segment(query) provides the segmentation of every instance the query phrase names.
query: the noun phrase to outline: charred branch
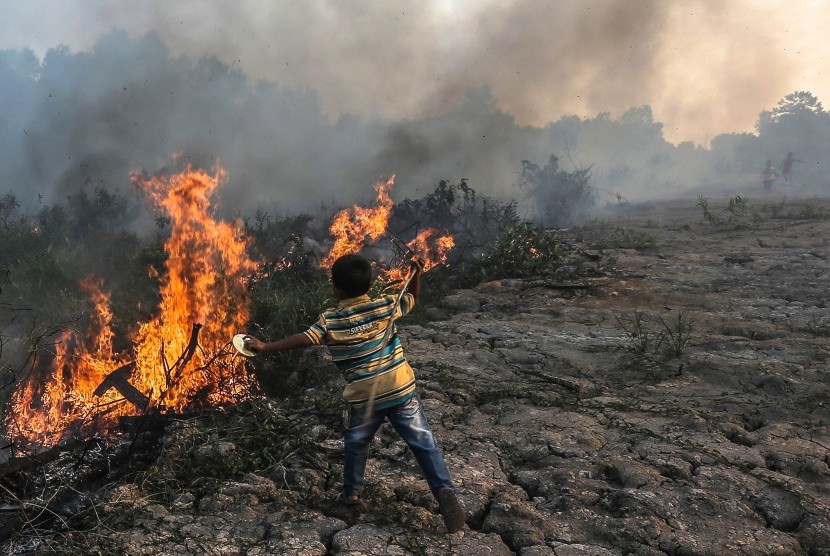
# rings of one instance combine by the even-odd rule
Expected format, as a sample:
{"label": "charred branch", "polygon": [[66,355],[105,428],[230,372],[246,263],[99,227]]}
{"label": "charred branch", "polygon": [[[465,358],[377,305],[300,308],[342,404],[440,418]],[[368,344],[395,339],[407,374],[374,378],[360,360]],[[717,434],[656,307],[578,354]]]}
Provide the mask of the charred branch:
{"label": "charred branch", "polygon": [[135,367],[135,363],[131,362],[120,367],[108,375],[96,389],[93,393],[94,396],[99,397],[106,393],[110,388],[114,388],[128,401],[138,408],[142,410],[146,408],[150,399],[132,385],[128,379],[131,375]]}
{"label": "charred branch", "polygon": [[171,390],[175,388],[183,376],[183,371],[192,358],[198,346],[198,341],[199,333],[203,325],[200,323],[194,323],[191,331],[191,335],[188,344],[185,349],[170,369],[169,375],[170,377],[169,387],[159,396],[158,404],[162,405],[168,394]]}

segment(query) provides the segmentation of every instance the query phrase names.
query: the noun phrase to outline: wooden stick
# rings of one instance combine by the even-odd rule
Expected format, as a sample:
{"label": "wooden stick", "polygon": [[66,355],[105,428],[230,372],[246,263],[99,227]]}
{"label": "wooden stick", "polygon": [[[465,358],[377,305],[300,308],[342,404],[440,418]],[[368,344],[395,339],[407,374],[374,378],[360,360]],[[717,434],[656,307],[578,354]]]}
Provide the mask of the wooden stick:
{"label": "wooden stick", "polygon": [[[394,326],[394,321],[395,313],[403,297],[406,293],[410,283],[417,271],[414,269],[410,269],[410,272],[392,307],[392,310],[388,320],[387,326],[379,349],[382,351],[388,343],[391,337]],[[372,385],[367,406],[363,419],[364,423],[368,421],[373,415],[374,406],[379,380],[376,378]]]}

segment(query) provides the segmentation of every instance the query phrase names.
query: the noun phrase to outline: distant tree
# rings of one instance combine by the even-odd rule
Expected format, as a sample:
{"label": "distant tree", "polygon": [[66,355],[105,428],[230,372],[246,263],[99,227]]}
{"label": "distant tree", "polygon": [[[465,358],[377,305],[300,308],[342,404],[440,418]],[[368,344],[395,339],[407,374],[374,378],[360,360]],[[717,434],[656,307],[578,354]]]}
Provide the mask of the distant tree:
{"label": "distant tree", "polygon": [[655,122],[652,109],[648,104],[640,107],[632,107],[628,109],[619,117],[618,122],[624,125],[638,125],[648,129],[659,137],[662,137],[662,132],[663,124],[659,122]]}
{"label": "distant tree", "polygon": [[797,91],[787,95],[771,110],[761,112],[757,126],[762,152],[758,154],[760,160],[774,159],[776,163],[781,161],[787,152],[793,152],[800,159],[805,161],[801,175],[806,182],[817,183],[826,179],[819,163],[830,160],[830,117],[816,96],[807,91]]}
{"label": "distant tree", "polygon": [[95,188],[94,193],[91,197],[86,189],[82,189],[76,194],[67,197],[67,203],[72,220],[70,231],[78,238],[87,239],[118,228],[123,223],[127,210],[126,201],[122,196],[102,188]]}
{"label": "distant tree", "polygon": [[757,173],[757,168],[766,159],[759,146],[759,139],[757,135],[750,133],[732,133],[717,135],[711,142],[710,148],[715,157],[715,168],[719,174],[725,174],[731,172],[746,172]]}
{"label": "distant tree", "polygon": [[830,118],[817,97],[808,91],[797,91],[787,95],[779,101],[776,107],[771,110],[761,112],[757,126],[758,130],[762,136],[766,133],[775,132],[778,127],[785,126],[797,127],[813,123],[828,124]]}
{"label": "distant tree", "polygon": [[663,124],[655,119],[653,111],[649,105],[628,108],[616,120],[608,113],[600,113],[593,117],[584,119],[574,116],[565,116],[544,128],[542,135],[549,145],[554,145],[561,151],[560,164],[574,170],[591,165],[591,183],[601,200],[609,193],[608,200],[612,202],[620,194],[624,197],[650,194],[658,189],[666,189],[678,183],[689,183],[711,167],[700,149],[680,149],[665,139],[663,135]]}
{"label": "distant tree", "polygon": [[9,229],[11,222],[15,216],[20,205],[15,195],[7,192],[0,200],[0,226],[5,229]]}
{"label": "distant tree", "polygon": [[523,159],[519,185],[526,188],[537,210],[536,219],[546,226],[565,226],[571,224],[585,214],[594,203],[594,190],[589,184],[591,173],[591,167],[568,172],[559,168],[559,158],[552,153],[543,168],[528,160]]}

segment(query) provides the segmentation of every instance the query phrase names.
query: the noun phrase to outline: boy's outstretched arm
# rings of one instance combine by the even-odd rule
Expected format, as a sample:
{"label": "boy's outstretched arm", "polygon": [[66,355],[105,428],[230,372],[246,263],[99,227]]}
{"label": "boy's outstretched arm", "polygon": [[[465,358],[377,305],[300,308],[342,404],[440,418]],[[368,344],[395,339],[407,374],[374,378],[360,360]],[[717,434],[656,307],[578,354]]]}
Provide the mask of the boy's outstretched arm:
{"label": "boy's outstretched arm", "polygon": [[246,341],[246,347],[252,351],[259,353],[263,353],[290,350],[306,347],[312,345],[311,339],[303,333],[297,333],[292,335],[271,343],[266,343],[252,336]]}
{"label": "boy's outstretched arm", "polygon": [[411,263],[414,274],[407,288],[407,293],[412,294],[416,301],[419,297],[421,292],[421,273],[425,262],[421,259],[414,259]]}

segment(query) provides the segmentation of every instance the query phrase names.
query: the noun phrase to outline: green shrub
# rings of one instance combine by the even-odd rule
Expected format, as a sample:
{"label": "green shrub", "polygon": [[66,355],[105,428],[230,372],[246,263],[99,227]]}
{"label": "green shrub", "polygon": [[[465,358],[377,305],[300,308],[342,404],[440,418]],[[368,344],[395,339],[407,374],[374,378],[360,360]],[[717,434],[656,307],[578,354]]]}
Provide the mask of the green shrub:
{"label": "green shrub", "polygon": [[699,195],[697,205],[701,207],[704,216],[710,224],[720,228],[733,227],[747,224],[747,219],[751,219],[752,225],[758,225],[763,219],[747,199],[740,196],[729,198],[727,207],[718,212],[710,209],[707,198]]}
{"label": "green shrub", "polygon": [[[306,329],[317,320],[322,310],[334,304],[334,299],[328,275],[319,269],[300,271],[291,268],[269,274],[252,284],[250,289],[252,298],[250,332],[266,341],[274,341]],[[296,367],[303,354],[303,350],[294,350],[275,354],[271,356],[252,359],[250,363],[253,370],[266,392],[271,394],[286,393],[285,382]],[[302,377],[304,383],[313,377]]]}
{"label": "green shrub", "polygon": [[625,344],[620,345],[619,349],[635,354],[636,358],[636,364],[654,377],[666,374],[669,361],[680,357],[685,353],[691,341],[694,322],[687,315],[685,311],[681,311],[672,319],[667,319],[660,315],[656,319],[639,310],[635,309],[630,315],[622,314],[614,317],[626,340]]}
{"label": "green shrub", "polygon": [[794,209],[787,210],[785,206],[785,201],[783,198],[781,202],[775,205],[767,205],[762,207],[761,211],[769,214],[770,218],[777,219],[806,220],[821,220],[830,219],[830,211],[827,207],[812,205],[802,205]]}
{"label": "green shrub", "polygon": [[486,254],[477,257],[462,267],[462,282],[473,284],[483,281],[504,278],[559,277],[563,270],[563,248],[553,233],[549,232],[539,225],[531,222],[524,222],[504,228]]}
{"label": "green shrub", "polygon": [[605,241],[600,243],[598,247],[602,249],[616,248],[619,249],[634,249],[638,251],[646,251],[658,249],[658,243],[656,237],[651,235],[621,228],[617,228],[611,236]]}
{"label": "green shrub", "polygon": [[[251,296],[251,315],[248,330],[254,335],[266,341],[274,341],[304,330],[316,321],[323,309],[334,304],[334,298],[327,271],[320,269],[315,254],[305,249],[302,240],[312,219],[306,215],[273,218],[267,213],[258,210],[253,221],[247,223],[248,236],[252,238],[252,248],[255,257],[261,261],[259,277],[251,282],[249,289]],[[303,355],[302,349],[251,359],[250,366],[266,392],[274,395],[287,393],[286,382]],[[301,377],[304,384],[316,378],[305,374]]]}

